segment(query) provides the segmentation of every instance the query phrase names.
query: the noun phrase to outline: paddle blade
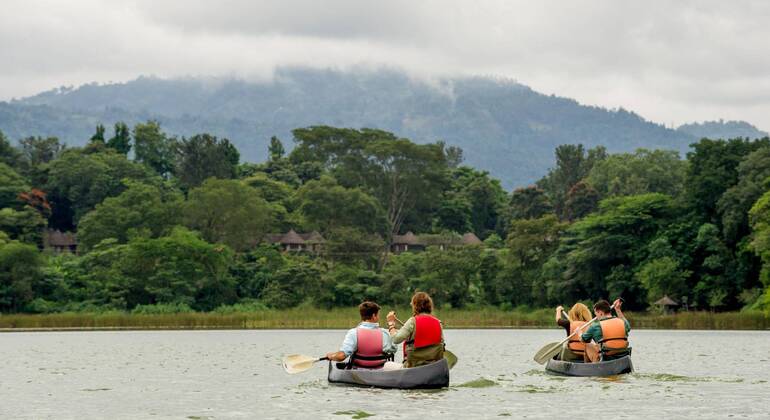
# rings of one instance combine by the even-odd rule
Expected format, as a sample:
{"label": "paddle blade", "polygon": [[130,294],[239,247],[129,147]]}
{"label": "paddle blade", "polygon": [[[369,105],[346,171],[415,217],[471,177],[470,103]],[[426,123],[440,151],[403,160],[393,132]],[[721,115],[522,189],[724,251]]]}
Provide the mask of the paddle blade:
{"label": "paddle blade", "polygon": [[447,359],[448,365],[450,370],[457,364],[458,360],[457,356],[453,353],[451,351],[445,350],[444,353],[444,358]]}
{"label": "paddle blade", "polygon": [[562,349],[562,342],[553,342],[555,343],[550,343],[544,346],[538,351],[534,357],[534,360],[538,363],[542,365],[546,363],[550,359],[557,355]]}
{"label": "paddle blade", "polygon": [[303,372],[311,369],[314,365],[319,359],[315,357],[304,355],[296,354],[292,354],[294,355],[289,355],[283,358],[282,365],[285,371],[290,374],[294,374]]}

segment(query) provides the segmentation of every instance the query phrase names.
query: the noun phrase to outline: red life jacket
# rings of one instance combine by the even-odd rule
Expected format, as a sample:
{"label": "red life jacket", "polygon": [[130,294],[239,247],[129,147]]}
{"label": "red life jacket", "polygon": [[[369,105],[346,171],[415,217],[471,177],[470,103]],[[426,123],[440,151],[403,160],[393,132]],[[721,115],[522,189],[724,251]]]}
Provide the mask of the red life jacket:
{"label": "red life jacket", "polygon": [[415,349],[441,343],[442,329],[440,321],[436,318],[430,315],[425,314],[415,315],[415,326],[414,339],[404,342],[403,347],[404,357],[407,357],[407,344],[413,344]]}
{"label": "red life jacket", "polygon": [[387,360],[388,356],[382,352],[383,340],[382,331],[379,329],[370,329],[360,327],[356,329],[357,339],[357,349],[353,356],[353,363],[357,366],[367,368],[379,368],[383,366]]}
{"label": "red life jacket", "polygon": [[[569,339],[568,348],[572,351],[577,354],[583,354],[585,351],[585,343],[582,341],[580,332]],[[570,332],[571,336],[577,329],[586,323],[583,321],[571,321],[569,326]]]}

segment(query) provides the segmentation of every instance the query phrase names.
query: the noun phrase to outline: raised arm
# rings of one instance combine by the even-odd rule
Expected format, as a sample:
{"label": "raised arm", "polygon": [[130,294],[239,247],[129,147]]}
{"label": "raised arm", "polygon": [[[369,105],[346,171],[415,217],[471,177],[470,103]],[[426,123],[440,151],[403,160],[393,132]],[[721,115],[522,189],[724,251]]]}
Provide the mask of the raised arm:
{"label": "raised arm", "polygon": [[619,298],[613,302],[614,308],[618,318],[625,319],[626,319],[621,309],[622,304],[622,300]]}

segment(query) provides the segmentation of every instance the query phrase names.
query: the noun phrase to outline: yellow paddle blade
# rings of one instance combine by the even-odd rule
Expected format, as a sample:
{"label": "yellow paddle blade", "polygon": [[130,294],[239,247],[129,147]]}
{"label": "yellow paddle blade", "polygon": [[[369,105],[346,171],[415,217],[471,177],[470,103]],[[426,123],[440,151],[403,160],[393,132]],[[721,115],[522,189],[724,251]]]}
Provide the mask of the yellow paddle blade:
{"label": "yellow paddle blade", "polygon": [[544,346],[538,351],[534,357],[534,360],[541,365],[546,363],[550,359],[557,355],[562,349],[563,343],[561,342],[553,342],[555,343],[550,343]]}
{"label": "yellow paddle blade", "polygon": [[286,356],[282,359],[282,365],[285,371],[290,374],[294,374],[306,371],[312,368],[318,360],[318,358],[310,356],[297,354],[294,354]]}
{"label": "yellow paddle blade", "polygon": [[447,359],[449,369],[451,369],[457,364],[458,360],[457,356],[449,350],[445,350],[444,353],[444,358]]}

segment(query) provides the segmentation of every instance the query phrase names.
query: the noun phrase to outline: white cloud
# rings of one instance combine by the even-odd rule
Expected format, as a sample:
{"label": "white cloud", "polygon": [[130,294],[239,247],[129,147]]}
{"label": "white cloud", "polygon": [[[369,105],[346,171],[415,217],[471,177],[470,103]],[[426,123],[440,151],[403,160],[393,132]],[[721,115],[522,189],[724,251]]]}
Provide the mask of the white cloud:
{"label": "white cloud", "polygon": [[244,0],[216,1],[138,1],[125,3],[92,1],[48,2],[27,0],[4,2],[0,22],[0,98],[28,95],[60,85],[127,80],[145,73],[168,77],[187,75],[236,75],[241,77],[266,78],[279,65],[304,65],[345,69],[357,65],[401,67],[420,77],[466,74],[500,75],[514,78],[540,91],[573,97],[584,103],[631,109],[646,117],[666,124],[720,118],[748,120],[770,130],[770,26],[765,24],[770,15],[770,3],[762,1],[722,2],[715,1],[627,2],[612,0],[588,1],[383,1],[358,0],[257,2]]}

